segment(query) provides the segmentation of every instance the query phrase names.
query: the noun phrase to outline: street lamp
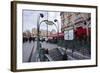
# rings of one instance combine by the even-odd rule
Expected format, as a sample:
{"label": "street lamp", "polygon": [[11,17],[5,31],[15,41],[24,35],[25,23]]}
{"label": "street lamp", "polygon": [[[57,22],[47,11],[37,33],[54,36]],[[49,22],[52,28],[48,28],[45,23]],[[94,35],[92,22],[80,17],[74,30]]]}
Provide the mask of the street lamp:
{"label": "street lamp", "polygon": [[54,22],[57,22],[58,27],[57,28],[57,36],[58,36],[57,40],[59,41],[59,26],[57,18],[56,20],[55,18]]}
{"label": "street lamp", "polygon": [[41,46],[40,41],[40,37],[39,33],[40,29],[40,17],[43,18],[45,16],[41,13],[40,13],[37,20],[37,54],[38,52],[37,58],[37,62],[39,60],[40,56],[40,48]]}
{"label": "street lamp", "polygon": [[[54,23],[55,22],[58,22],[57,18],[56,20],[55,18],[54,22],[53,21],[45,20],[41,21],[41,23],[44,22],[48,25],[55,25],[55,26],[57,29],[57,35],[59,38],[59,23],[58,26]],[[58,39],[57,38],[57,40],[58,40]]]}
{"label": "street lamp", "polygon": [[55,19],[54,22],[57,22],[59,20]]}
{"label": "street lamp", "polygon": [[43,18],[45,16],[41,13],[40,12],[40,17]]}
{"label": "street lamp", "polygon": [[[59,28],[57,26],[54,22],[57,22],[59,20],[55,19],[53,23],[53,21],[44,20],[40,22],[40,17],[43,18],[45,16],[41,13],[40,13],[37,20],[37,50],[38,54],[37,57],[37,61],[39,58],[41,62],[43,59],[41,58],[43,54],[40,54],[40,46],[41,48],[40,39],[40,34],[39,36],[40,26],[42,22],[44,22],[48,25],[55,25],[57,29],[57,34],[59,32]],[[48,32],[48,31],[47,30],[47,32]]]}

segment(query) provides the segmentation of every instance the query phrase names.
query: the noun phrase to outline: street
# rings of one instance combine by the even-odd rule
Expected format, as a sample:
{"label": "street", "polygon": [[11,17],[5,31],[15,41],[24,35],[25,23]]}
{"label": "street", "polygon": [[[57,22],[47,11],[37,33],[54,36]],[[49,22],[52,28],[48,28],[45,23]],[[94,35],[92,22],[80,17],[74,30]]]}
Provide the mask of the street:
{"label": "street", "polygon": [[[90,56],[81,54],[80,52],[76,51],[75,50],[72,54],[72,50],[68,49],[67,50],[62,48],[62,46],[59,50],[57,47],[59,47],[55,44],[48,43],[44,41],[45,42],[41,42],[42,47],[41,45],[41,47],[47,49],[48,49],[48,54],[52,59],[54,61],[59,61],[63,60],[63,57],[65,50],[67,54],[67,59],[65,60],[77,60],[90,59]],[[31,42],[27,42],[23,43],[23,62],[37,62],[37,57],[38,53],[37,48],[37,42],[35,41],[33,42],[32,40]]]}
{"label": "street", "polygon": [[[23,43],[23,62],[30,62],[30,61],[35,62],[36,61],[37,49],[36,51],[37,43],[36,41],[33,42],[32,40],[31,42],[27,42]],[[48,50],[50,50],[54,48],[57,48],[57,45],[56,44],[52,44],[45,42],[44,42],[40,45],[42,45],[42,48],[48,48]],[[31,59],[30,58],[31,56]],[[29,60],[29,59],[30,59],[30,60]]]}

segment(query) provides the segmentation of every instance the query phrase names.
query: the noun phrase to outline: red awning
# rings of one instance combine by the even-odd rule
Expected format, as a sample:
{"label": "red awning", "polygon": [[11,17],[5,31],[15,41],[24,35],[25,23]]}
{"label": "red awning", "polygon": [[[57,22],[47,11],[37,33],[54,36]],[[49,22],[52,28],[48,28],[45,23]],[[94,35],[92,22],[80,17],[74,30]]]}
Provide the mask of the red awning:
{"label": "red awning", "polygon": [[48,37],[63,37],[64,35],[64,33],[55,33],[57,34],[53,34]]}
{"label": "red awning", "polygon": [[64,33],[60,33],[59,32],[58,37],[64,37]]}

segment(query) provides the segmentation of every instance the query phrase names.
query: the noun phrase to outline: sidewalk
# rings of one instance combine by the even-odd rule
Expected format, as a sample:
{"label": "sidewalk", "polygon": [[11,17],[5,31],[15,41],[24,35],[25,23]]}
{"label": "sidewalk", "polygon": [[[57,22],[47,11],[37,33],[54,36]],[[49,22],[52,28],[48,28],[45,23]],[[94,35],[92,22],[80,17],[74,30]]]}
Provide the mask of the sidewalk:
{"label": "sidewalk", "polygon": [[30,42],[26,42],[25,44],[24,42],[22,49],[23,47],[22,51],[23,49],[22,54],[23,58],[23,62],[28,62],[29,60],[30,55],[34,45],[34,42],[28,43]]}
{"label": "sidewalk", "polygon": [[34,50],[32,51],[31,62],[37,62],[37,57],[38,53],[37,48],[37,42],[35,40],[34,45]]}

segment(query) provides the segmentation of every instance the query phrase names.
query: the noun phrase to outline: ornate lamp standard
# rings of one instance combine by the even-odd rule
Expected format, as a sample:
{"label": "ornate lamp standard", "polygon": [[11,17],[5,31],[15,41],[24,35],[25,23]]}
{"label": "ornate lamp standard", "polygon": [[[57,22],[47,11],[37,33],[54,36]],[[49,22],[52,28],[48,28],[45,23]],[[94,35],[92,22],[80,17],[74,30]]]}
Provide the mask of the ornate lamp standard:
{"label": "ornate lamp standard", "polygon": [[37,20],[37,54],[38,52],[37,57],[37,61],[39,61],[40,57],[40,48],[41,46],[40,41],[40,37],[39,33],[40,29],[40,22],[39,24],[40,20],[40,16],[42,18],[45,16],[41,13],[40,13]]}
{"label": "ornate lamp standard", "polygon": [[[57,30],[57,35],[59,39],[59,24],[58,26],[54,23],[55,22],[58,22],[57,18],[56,20],[55,18],[54,22],[52,22],[54,21],[45,20],[41,21],[41,23],[44,22],[48,25],[55,25],[55,26]],[[59,40],[58,38],[57,40]],[[47,31],[48,33],[48,30]]]}
{"label": "ornate lamp standard", "polygon": [[[57,25],[55,23],[57,30],[57,36],[58,36],[57,40],[59,41],[59,27],[58,20],[56,19],[53,21],[58,23],[57,24]],[[58,25],[58,27],[56,26]]]}
{"label": "ornate lamp standard", "polygon": [[[40,17],[43,18],[45,16],[41,13],[40,13],[37,20],[37,61],[41,61],[45,60],[41,57],[43,57],[43,52],[40,51],[41,46],[40,41],[40,35],[39,34],[40,30],[40,26],[42,22],[44,22],[48,25],[55,25],[57,29],[57,34],[59,34],[59,29],[55,23],[53,23],[59,21],[56,19],[55,18],[54,22],[52,21],[44,20],[40,22]],[[47,27],[47,29],[48,29],[48,28]],[[47,31],[48,33],[48,30]],[[48,36],[48,35],[47,34],[47,36]]]}

